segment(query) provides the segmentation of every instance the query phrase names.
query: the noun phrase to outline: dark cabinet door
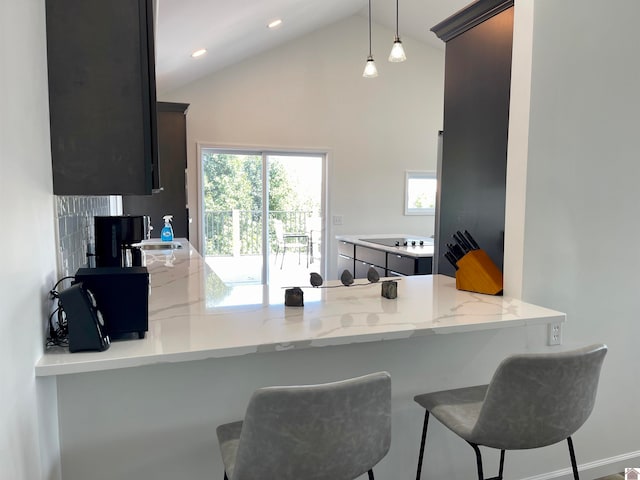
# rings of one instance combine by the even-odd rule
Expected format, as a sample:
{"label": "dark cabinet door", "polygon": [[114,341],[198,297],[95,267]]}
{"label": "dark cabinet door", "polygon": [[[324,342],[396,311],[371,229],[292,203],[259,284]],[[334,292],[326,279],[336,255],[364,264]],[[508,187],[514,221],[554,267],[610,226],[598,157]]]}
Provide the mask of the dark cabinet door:
{"label": "dark cabinet door", "polygon": [[54,194],[66,195],[148,194],[158,185],[157,170],[155,77],[152,0],[46,0],[46,16],[51,144]]}
{"label": "dark cabinet door", "polygon": [[340,276],[344,270],[348,270],[355,279],[355,264],[354,258],[339,254],[338,257],[337,266],[338,272],[338,276]]}
{"label": "dark cabinet door", "polygon": [[444,106],[444,130],[440,176],[436,247],[438,273],[454,276],[455,270],[444,258],[447,243],[452,241],[452,235],[458,230],[469,230],[498,267],[502,269],[503,264],[507,147],[512,49],[513,14],[513,0],[479,0],[431,29],[446,42]]}
{"label": "dark cabinet door", "polygon": [[432,273],[432,257],[414,257],[389,253],[387,255],[387,267],[390,276],[399,273],[403,275],[426,275]]}
{"label": "dark cabinet door", "polygon": [[131,195],[123,196],[123,213],[131,215],[149,215],[153,228],[152,237],[159,237],[161,229],[164,223],[162,217],[166,215],[173,215],[173,222],[174,238],[189,238],[189,224],[185,183],[186,179],[185,174],[187,164],[186,141],[186,112],[189,105],[181,103],[157,102],[158,122],[159,167],[161,188],[151,195]]}
{"label": "dark cabinet door", "polygon": [[360,261],[373,265],[380,267],[384,270],[386,267],[386,255],[387,255],[385,251],[362,246],[357,244],[355,247],[355,258]]}
{"label": "dark cabinet door", "polygon": [[338,240],[338,253],[347,257],[355,258],[355,244],[340,240],[339,242]]}
{"label": "dark cabinet door", "polygon": [[354,278],[359,279],[366,279],[368,276],[369,269],[372,268],[376,270],[380,277],[386,276],[386,269],[382,267],[359,260],[355,260],[355,271]]}

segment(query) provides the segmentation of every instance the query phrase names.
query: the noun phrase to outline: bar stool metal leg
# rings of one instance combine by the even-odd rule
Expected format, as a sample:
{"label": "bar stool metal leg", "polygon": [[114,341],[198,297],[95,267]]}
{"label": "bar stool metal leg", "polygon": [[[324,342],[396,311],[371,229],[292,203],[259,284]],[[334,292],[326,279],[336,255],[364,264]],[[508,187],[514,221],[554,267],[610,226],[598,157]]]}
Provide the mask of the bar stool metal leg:
{"label": "bar stool metal leg", "polygon": [[419,454],[419,459],[418,463],[416,480],[420,480],[421,476],[421,471],[423,459],[426,440],[427,427],[428,427],[429,412],[430,411],[426,410],[424,420],[422,433],[421,444]]}
{"label": "bar stool metal leg", "polygon": [[574,480],[579,480],[579,476],[578,471],[575,455],[573,444],[571,437],[570,435],[567,439],[567,443],[568,443],[571,461],[574,478]]}
{"label": "bar stool metal leg", "polygon": [[[485,480],[483,475],[483,469],[481,453],[478,445],[470,442],[468,442],[474,450],[476,456],[478,475],[478,480]],[[504,465],[505,451],[503,448],[500,452],[500,458],[499,471],[498,476],[487,479],[486,480],[503,480],[503,473]]]}
{"label": "bar stool metal leg", "polygon": [[468,442],[472,447],[473,448],[476,455],[476,459],[478,475],[478,480],[484,480],[483,474],[483,470],[481,453],[477,444],[472,443]]}
{"label": "bar stool metal leg", "polygon": [[505,450],[503,449],[502,448],[500,458],[500,462],[499,471],[498,480],[502,480],[503,478],[504,459],[505,455]]}

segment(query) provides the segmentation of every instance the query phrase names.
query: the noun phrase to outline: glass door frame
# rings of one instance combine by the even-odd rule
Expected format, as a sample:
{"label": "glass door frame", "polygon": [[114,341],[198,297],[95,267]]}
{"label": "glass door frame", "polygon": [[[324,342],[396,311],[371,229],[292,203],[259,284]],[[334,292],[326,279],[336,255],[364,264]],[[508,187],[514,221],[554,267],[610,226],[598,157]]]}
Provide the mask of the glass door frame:
{"label": "glass door frame", "polygon": [[268,156],[275,156],[320,157],[322,162],[321,194],[320,215],[321,220],[320,255],[320,275],[325,276],[327,261],[326,255],[327,249],[326,235],[327,231],[327,216],[328,208],[327,181],[329,164],[328,160],[329,154],[327,150],[279,148],[278,149],[240,146],[221,146],[217,144],[206,142],[197,142],[197,159],[198,211],[197,219],[198,223],[198,234],[199,250],[204,258],[204,211],[202,151],[206,149],[219,153],[231,153],[241,155],[262,156],[262,192],[263,196],[262,209],[262,256],[263,260],[262,271],[262,284],[266,285],[269,278],[269,263],[270,250],[268,218],[269,212],[268,197],[269,199]]}

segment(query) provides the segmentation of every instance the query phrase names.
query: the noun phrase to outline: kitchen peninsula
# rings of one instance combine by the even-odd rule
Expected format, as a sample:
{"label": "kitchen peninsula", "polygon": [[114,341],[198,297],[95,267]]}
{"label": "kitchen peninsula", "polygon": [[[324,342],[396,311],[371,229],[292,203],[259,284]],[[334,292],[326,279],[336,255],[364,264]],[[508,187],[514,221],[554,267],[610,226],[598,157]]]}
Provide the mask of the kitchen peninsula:
{"label": "kitchen peninsula", "polygon": [[[398,282],[398,297],[391,300],[380,296],[380,285],[359,281],[350,287],[330,288],[305,288],[305,307],[284,307],[284,289],[257,285],[225,286],[187,240],[181,240],[182,248],[163,250],[146,250],[145,257],[150,274],[149,327],[146,339],[115,341],[107,351],[69,354],[65,349],[46,352],[36,366],[36,375],[41,376],[114,369],[169,362],[177,362],[244,355],[253,353],[408,338],[416,336],[548,323],[564,321],[564,314],[506,297],[481,295],[456,290],[454,279],[441,275],[403,276]],[[243,305],[234,305],[236,296],[242,297]],[[423,255],[433,251],[433,245],[424,248]],[[335,281],[325,285],[340,285]]]}
{"label": "kitchen peninsula", "polygon": [[[391,450],[376,469],[381,478],[396,478],[393,474],[414,461],[422,414],[412,401],[414,394],[435,389],[484,382],[502,358],[505,344],[515,351],[544,348],[547,324],[566,320],[562,313],[506,297],[481,295],[456,290],[454,279],[436,274],[399,278],[397,299],[382,298],[379,284],[332,288],[304,288],[304,307],[284,307],[284,290],[260,286],[226,287],[195,250],[184,240],[180,249],[146,251],[151,284],[148,333],[144,339],[116,341],[104,352],[70,354],[63,350],[46,352],[36,365],[36,376],[48,376],[56,382],[62,469],[64,480],[153,480],[222,478],[222,468],[215,435],[216,425],[242,418],[252,392],[261,386],[321,383],[383,370],[391,374],[393,389],[392,410],[393,438]],[[238,305],[237,297],[251,301],[249,305]]]}

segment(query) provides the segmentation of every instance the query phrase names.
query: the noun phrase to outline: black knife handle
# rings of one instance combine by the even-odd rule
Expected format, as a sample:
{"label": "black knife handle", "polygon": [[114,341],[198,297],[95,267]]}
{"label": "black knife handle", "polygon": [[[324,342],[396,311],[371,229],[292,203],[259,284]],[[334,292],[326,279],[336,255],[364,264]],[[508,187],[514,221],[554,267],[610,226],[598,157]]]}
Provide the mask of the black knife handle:
{"label": "black knife handle", "polygon": [[479,245],[472,236],[466,229],[464,232],[464,234],[466,238],[474,249],[480,249]]}
{"label": "black knife handle", "polygon": [[474,250],[474,248],[470,242],[469,242],[461,231],[458,231],[456,232],[460,240],[461,240],[468,251]]}
{"label": "black knife handle", "polygon": [[461,236],[454,232],[453,237],[455,241],[456,241],[458,246],[461,248],[464,253],[467,253],[471,249],[467,247],[467,243]]}
{"label": "black knife handle", "polygon": [[452,253],[456,259],[457,260],[461,259],[466,253],[459,245],[455,245],[454,244]]}
{"label": "black knife handle", "polygon": [[455,269],[457,270],[458,268],[455,258],[450,252],[445,252],[444,256]]}
{"label": "black knife handle", "polygon": [[449,243],[447,243],[448,252],[451,253],[456,260],[460,258],[460,256],[457,251],[459,249],[456,245]]}

